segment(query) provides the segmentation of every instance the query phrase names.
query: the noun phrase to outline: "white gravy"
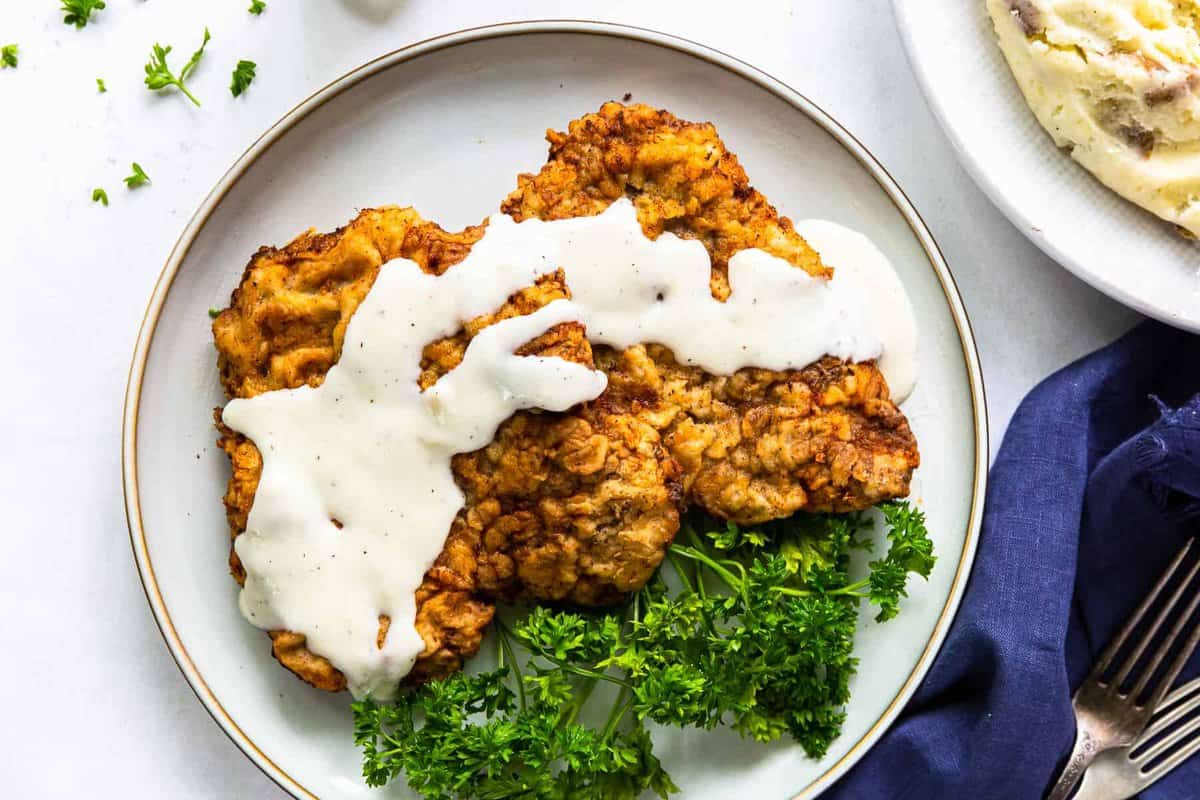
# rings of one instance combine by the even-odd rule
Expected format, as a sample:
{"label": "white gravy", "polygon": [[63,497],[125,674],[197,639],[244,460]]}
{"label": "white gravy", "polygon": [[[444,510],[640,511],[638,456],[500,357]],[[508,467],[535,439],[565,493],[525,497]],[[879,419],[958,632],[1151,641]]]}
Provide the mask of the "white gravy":
{"label": "white gravy", "polygon": [[[291,630],[306,635],[309,647],[343,672],[355,697],[389,698],[425,647],[415,627],[415,590],[444,545],[448,530],[464,499],[451,474],[451,456],[487,445],[501,423],[519,409],[561,411],[600,395],[608,383],[603,373],[558,358],[514,356],[514,350],[562,321],[584,322],[589,340],[620,348],[651,341],[670,347],[678,360],[724,375],[748,366],[778,369],[801,368],[827,354],[858,361],[881,357],[880,367],[900,397],[915,375],[915,325],[906,296],[890,264],[866,238],[826,222],[805,223],[802,233],[837,271],[833,281],[820,280],[761,250],[740,251],[729,262],[731,297],[722,304],[709,291],[710,261],[702,243],[665,234],[651,242],[642,232],[631,202],[621,199],[599,216],[549,222],[531,220],[519,224],[497,213],[464,261],[435,278],[403,258],[386,264],[348,326],[340,359],[319,387],[276,391],[227,403],[222,419],[255,442],[263,456],[263,470],[245,532],[234,543],[247,575],[239,600],[244,615],[258,628]],[[531,314],[493,324],[473,338],[460,364],[423,394],[416,383],[424,345],[457,332],[467,320],[499,309],[510,295],[561,266],[573,299],[556,301]],[[377,645],[378,616],[389,615],[391,627],[381,647]]]}
{"label": "white gravy", "polygon": [[917,376],[917,333],[915,317],[908,295],[898,275],[887,258],[867,236],[832,222],[821,220],[804,220],[795,224],[795,229],[821,256],[822,262],[835,270],[835,282],[846,281],[855,285],[854,289],[867,304],[867,314],[885,347],[876,363],[887,381],[893,401],[900,403],[907,399],[915,387]]}

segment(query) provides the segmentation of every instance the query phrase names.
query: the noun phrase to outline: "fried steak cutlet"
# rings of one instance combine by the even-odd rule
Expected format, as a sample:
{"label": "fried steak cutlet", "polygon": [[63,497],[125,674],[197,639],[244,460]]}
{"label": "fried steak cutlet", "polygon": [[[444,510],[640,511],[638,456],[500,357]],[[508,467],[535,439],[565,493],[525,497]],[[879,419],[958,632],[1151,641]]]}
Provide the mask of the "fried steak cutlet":
{"label": "fried steak cutlet", "polygon": [[[853,511],[905,493],[918,456],[915,440],[875,364],[826,358],[802,370],[778,372],[750,368],[726,377],[676,363],[669,350],[651,342],[622,351],[590,346],[581,325],[568,322],[527,343],[520,354],[555,356],[602,369],[610,376],[609,389],[596,400],[563,413],[520,412],[501,426],[491,445],[453,459],[453,472],[467,500],[451,527],[444,550],[418,590],[417,628],[426,645],[410,678],[420,680],[447,675],[476,652],[497,600],[524,598],[592,605],[612,603],[649,580],[678,528],[679,510],[690,503],[738,523],[755,523],[804,511]],[[647,236],[668,232],[703,242],[712,259],[711,289],[719,300],[729,297],[728,259],[739,250],[759,247],[819,277],[832,274],[819,257],[755,189],[710,124],[689,123],[643,105],[608,104],[549,136],[550,158],[538,175],[523,175],[501,209],[515,219],[560,219],[598,214],[620,197],[630,197]],[[338,358],[347,324],[385,262],[402,257],[437,275],[461,261],[486,229],[484,225],[449,234],[409,209],[389,207],[363,211],[351,224],[331,234],[306,233],[282,249],[263,248],[253,257],[230,304],[213,323],[222,385],[230,398],[319,383]],[[498,312],[470,321],[458,334],[425,347],[420,384],[424,390],[459,363],[471,337],[495,321],[530,312],[570,294],[560,271],[512,296]],[[224,502],[234,538],[243,531],[263,464],[254,443],[220,425],[220,443],[234,466]],[[327,660],[307,650],[302,634],[272,631],[274,655],[290,670],[320,689],[341,690],[346,680]],[[233,575],[245,579],[235,551],[230,553]],[[380,617],[380,642],[390,621]]]}

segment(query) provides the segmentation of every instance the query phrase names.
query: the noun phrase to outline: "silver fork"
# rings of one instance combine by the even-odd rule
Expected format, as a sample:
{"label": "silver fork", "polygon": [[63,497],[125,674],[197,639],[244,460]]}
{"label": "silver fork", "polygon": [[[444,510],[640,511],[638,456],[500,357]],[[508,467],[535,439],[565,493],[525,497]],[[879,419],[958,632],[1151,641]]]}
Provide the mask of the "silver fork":
{"label": "silver fork", "polygon": [[[1192,585],[1200,568],[1200,559],[1190,566],[1133,650],[1110,679],[1107,674],[1114,660],[1193,551],[1195,543],[1193,538],[1184,546],[1147,596],[1109,644],[1073,698],[1077,729],[1074,747],[1066,765],[1046,800],[1066,800],[1084,771],[1101,752],[1132,744],[1146,727],[1153,713],[1200,641],[1200,623],[1196,626],[1150,693],[1142,700],[1152,679],[1179,639],[1200,602],[1200,586]],[[1190,599],[1146,665],[1140,669],[1133,687],[1127,692],[1121,690],[1184,596]]]}
{"label": "silver fork", "polygon": [[1074,800],[1125,800],[1149,787],[1185,761],[1200,751],[1200,677],[1174,691],[1166,697],[1146,729],[1131,747],[1111,751],[1100,756],[1086,772]]}

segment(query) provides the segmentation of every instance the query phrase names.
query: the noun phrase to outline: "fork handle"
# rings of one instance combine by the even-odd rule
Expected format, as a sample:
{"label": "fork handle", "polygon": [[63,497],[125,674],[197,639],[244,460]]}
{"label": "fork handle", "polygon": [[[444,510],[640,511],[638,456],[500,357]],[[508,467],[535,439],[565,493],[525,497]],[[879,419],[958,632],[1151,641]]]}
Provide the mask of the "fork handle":
{"label": "fork handle", "polygon": [[1071,755],[1067,763],[1054,786],[1045,800],[1066,800],[1086,769],[1103,749],[1108,749],[1100,746],[1100,742],[1089,734],[1086,730],[1078,729]]}

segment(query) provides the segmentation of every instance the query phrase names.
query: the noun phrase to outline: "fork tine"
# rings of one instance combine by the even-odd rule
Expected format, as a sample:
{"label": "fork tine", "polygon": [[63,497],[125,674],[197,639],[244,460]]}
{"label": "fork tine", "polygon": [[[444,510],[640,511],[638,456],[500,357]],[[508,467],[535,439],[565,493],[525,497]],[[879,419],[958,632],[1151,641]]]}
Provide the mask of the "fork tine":
{"label": "fork tine", "polygon": [[1143,773],[1146,779],[1152,783],[1158,780],[1200,751],[1200,735],[1182,747],[1182,748],[1153,767],[1150,771]]}
{"label": "fork tine", "polygon": [[[1200,643],[1200,623],[1197,623],[1191,634],[1162,678],[1149,702],[1151,708],[1156,707],[1180,673],[1187,661]],[[1181,617],[1172,632],[1171,639],[1175,639],[1182,627],[1200,605],[1200,588],[1195,589],[1196,596],[1190,604],[1185,615]],[[1154,665],[1142,678],[1134,696],[1135,698],[1165,655],[1171,642],[1164,644],[1156,656]]]}
{"label": "fork tine", "polygon": [[[1175,621],[1175,625],[1171,625],[1171,630],[1159,645],[1148,667],[1141,670],[1141,674],[1133,688],[1132,697],[1139,697],[1165,657],[1172,648],[1195,611],[1196,606],[1200,606],[1200,589],[1192,589],[1192,600]],[[1154,637],[1160,624],[1165,621],[1175,604],[1192,586],[1192,582],[1200,568],[1200,561],[1196,561],[1172,596],[1170,601],[1159,615],[1150,631],[1138,646],[1139,651]],[[1154,703],[1151,703],[1151,709],[1165,695],[1178,673],[1177,668],[1175,673],[1159,684],[1159,691],[1154,692]],[[1187,661],[1188,656],[1193,652],[1185,645],[1183,661]],[[1124,679],[1123,675],[1117,681],[1119,685]],[[1132,657],[1126,667],[1132,667]],[[1184,663],[1180,662],[1176,665],[1182,669]],[[1175,669],[1176,663],[1172,662],[1171,669]]]}
{"label": "fork tine", "polygon": [[1107,670],[1116,654],[1124,645],[1129,636],[1158,597],[1190,550],[1194,540],[1189,539],[1179,553],[1142,602],[1101,654],[1092,671],[1091,677],[1102,682],[1103,673]]}
{"label": "fork tine", "polygon": [[[1181,598],[1185,595],[1192,580],[1200,570],[1200,561],[1196,561],[1170,597],[1163,609],[1159,611],[1150,628],[1141,638],[1112,681],[1112,685],[1120,687],[1151,644]],[[1163,644],[1154,655],[1150,668],[1142,670],[1138,683],[1131,696],[1138,697],[1144,689],[1168,651],[1182,629],[1183,624],[1195,610],[1194,601],[1178,620]],[[1187,545],[1183,547],[1183,553],[1187,554],[1194,540],[1188,540]],[[1200,594],[1196,594],[1196,600],[1200,600]]]}
{"label": "fork tine", "polygon": [[[1200,740],[1200,714],[1193,713],[1200,710],[1200,693],[1187,698],[1189,686],[1200,687],[1199,679],[1172,694],[1184,695],[1182,702],[1177,701],[1168,713],[1161,716],[1139,737],[1139,742],[1130,749],[1130,760],[1140,766],[1149,762],[1159,755],[1167,751],[1173,745],[1190,734],[1196,734]],[[1190,714],[1194,714],[1189,720],[1167,736],[1143,750],[1142,743],[1152,741],[1157,735]]]}
{"label": "fork tine", "polygon": [[[1152,783],[1185,761],[1200,750],[1200,716],[1171,735],[1168,739],[1152,748],[1155,752],[1151,754],[1148,750],[1146,757],[1138,762],[1138,768],[1142,775]],[[1167,750],[1169,745],[1173,745],[1186,739],[1182,746],[1148,770],[1143,770],[1144,764]]]}
{"label": "fork tine", "polygon": [[[1179,600],[1183,597],[1192,580],[1200,570],[1200,560],[1190,570],[1158,615],[1149,629],[1138,643],[1134,651],[1127,659],[1114,679],[1113,684],[1119,687],[1124,682],[1171,614]],[[1140,695],[1178,637],[1180,632],[1200,601],[1200,592],[1172,627],[1169,633],[1155,653],[1149,666],[1143,669],[1131,695],[1136,698]]]}
{"label": "fork tine", "polygon": [[1149,737],[1166,725],[1170,724],[1180,710],[1180,706],[1184,706],[1184,710],[1193,707],[1195,703],[1200,703],[1200,678],[1196,678],[1175,688],[1160,704],[1154,713],[1149,725],[1141,738]]}

